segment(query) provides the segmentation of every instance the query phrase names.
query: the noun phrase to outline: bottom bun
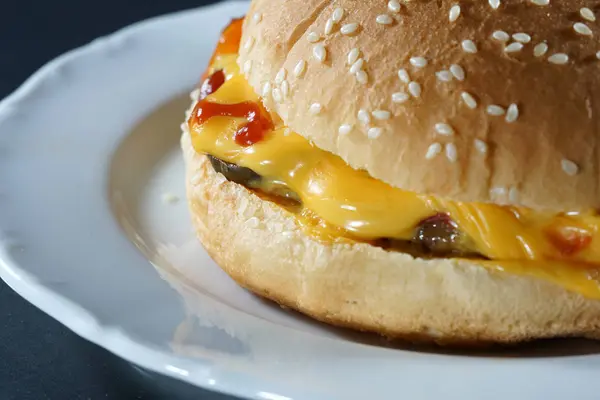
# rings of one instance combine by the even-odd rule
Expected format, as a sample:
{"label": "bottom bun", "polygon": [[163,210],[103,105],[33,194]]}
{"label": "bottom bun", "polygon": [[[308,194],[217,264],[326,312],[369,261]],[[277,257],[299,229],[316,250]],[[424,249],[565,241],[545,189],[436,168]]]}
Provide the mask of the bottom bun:
{"label": "bottom bun", "polygon": [[263,200],[242,186],[229,181],[214,171],[206,156],[195,153],[188,133],[184,133],[181,142],[187,167],[187,193],[193,222],[200,240],[213,259],[239,284],[255,293],[329,324],[378,333],[388,337],[420,341],[433,341],[444,344],[474,344],[486,342],[512,343],[541,338],[578,336],[600,339],[600,301],[590,300],[549,282],[526,276],[514,275],[487,269],[475,260],[449,259],[419,259],[403,253],[390,251],[363,243],[325,243],[311,238],[297,225],[292,214],[274,203]]}

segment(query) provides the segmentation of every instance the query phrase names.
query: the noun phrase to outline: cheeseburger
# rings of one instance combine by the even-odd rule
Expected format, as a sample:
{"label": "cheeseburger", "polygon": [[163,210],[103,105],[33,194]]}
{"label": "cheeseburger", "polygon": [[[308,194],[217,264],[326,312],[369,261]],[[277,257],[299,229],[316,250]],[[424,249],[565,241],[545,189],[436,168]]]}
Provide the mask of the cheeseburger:
{"label": "cheeseburger", "polygon": [[182,146],[187,168],[187,191],[192,218],[200,241],[219,265],[240,285],[264,297],[328,323],[400,338],[448,343],[515,342],[554,337],[600,337],[600,27],[593,2],[580,0],[438,0],[388,1],[253,0],[246,18],[233,21],[223,32],[183,126]]}

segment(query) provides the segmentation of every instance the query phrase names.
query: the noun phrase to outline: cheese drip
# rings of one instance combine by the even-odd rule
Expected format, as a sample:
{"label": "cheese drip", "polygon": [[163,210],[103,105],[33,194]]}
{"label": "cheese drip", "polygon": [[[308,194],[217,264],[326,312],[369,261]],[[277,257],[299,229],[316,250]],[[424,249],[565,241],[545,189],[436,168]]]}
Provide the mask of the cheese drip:
{"label": "cheese drip", "polygon": [[[493,261],[484,262],[489,268],[544,278],[590,297],[600,298],[600,288],[596,279],[597,267],[600,262],[600,241],[597,237],[600,220],[595,213],[562,215],[538,212],[523,208],[499,206],[494,204],[456,202],[398,189],[350,167],[339,157],[318,148],[298,134],[290,132],[281,122],[259,142],[245,147],[237,144],[232,135],[245,120],[239,118],[216,116],[201,124],[195,124],[190,117],[189,126],[195,150],[250,169],[263,177],[265,187],[276,185],[288,187],[300,197],[305,211],[322,222],[303,225],[329,227],[331,236],[346,236],[367,241],[379,238],[412,239],[416,228],[421,221],[437,213],[447,213],[458,226],[473,242],[478,253]],[[248,101],[256,102],[261,101],[237,69],[236,55],[220,55],[213,60],[210,70],[223,69],[228,79],[215,93],[208,96],[207,101],[224,104],[233,104]],[[576,235],[583,233],[586,245],[574,251],[566,252],[549,239],[548,231]],[[306,213],[302,212],[296,215],[301,220]]]}

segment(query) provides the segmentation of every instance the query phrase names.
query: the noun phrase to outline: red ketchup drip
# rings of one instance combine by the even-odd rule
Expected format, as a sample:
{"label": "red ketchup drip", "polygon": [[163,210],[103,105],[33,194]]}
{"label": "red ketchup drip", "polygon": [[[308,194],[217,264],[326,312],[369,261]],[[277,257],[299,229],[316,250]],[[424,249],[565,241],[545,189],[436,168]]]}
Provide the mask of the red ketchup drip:
{"label": "red ketchup drip", "polygon": [[237,144],[244,146],[248,146],[256,143],[262,140],[266,131],[271,130],[273,126],[272,122],[264,109],[260,104],[252,102],[244,102],[233,104],[220,104],[204,100],[199,102],[194,111],[195,121],[198,124],[202,124],[212,117],[217,116],[221,116],[243,118],[247,119],[247,123],[238,128],[234,134],[234,138]]}
{"label": "red ketchup drip", "polygon": [[221,70],[217,70],[207,78],[203,82],[200,88],[199,100],[202,100],[219,89],[222,86],[226,79],[224,72]]}
{"label": "red ketchup drip", "polygon": [[[262,140],[266,131],[273,129],[273,122],[261,103],[249,102],[243,102],[235,104],[222,104],[211,102],[207,97],[218,90],[226,82],[226,76],[222,70],[217,70],[207,77],[206,72],[200,90],[199,100],[192,114],[190,122],[194,124],[202,124],[211,118],[217,116],[245,118],[247,122],[237,129],[233,136],[236,143],[242,146],[249,146]],[[215,58],[222,54],[232,54],[238,52],[241,38],[243,18],[232,20],[228,27],[224,29],[210,63],[212,65]]]}
{"label": "red ketchup drip", "polygon": [[548,239],[561,255],[566,256],[571,256],[583,250],[591,244],[592,237],[588,232],[580,228],[574,227],[557,227],[546,230],[546,235]]}
{"label": "red ketchup drip", "polygon": [[[225,54],[233,54],[238,53],[239,50],[242,33],[243,18],[237,18],[231,20],[230,24],[222,31],[216,48],[208,65],[212,65],[216,57]],[[207,77],[208,71],[206,71],[202,77],[202,81]]]}

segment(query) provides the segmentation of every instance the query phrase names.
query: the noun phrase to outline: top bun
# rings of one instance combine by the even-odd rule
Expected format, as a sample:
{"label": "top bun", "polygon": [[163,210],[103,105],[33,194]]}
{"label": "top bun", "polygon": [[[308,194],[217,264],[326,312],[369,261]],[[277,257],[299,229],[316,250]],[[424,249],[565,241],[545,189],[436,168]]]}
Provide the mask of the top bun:
{"label": "top bun", "polygon": [[595,17],[595,2],[578,0],[492,0],[486,1],[460,0],[366,1],[344,0],[253,0],[244,25],[239,64],[256,93],[267,93],[264,104],[281,117],[288,126],[321,148],[341,156],[351,167],[365,170],[372,176],[398,188],[463,201],[508,204],[559,211],[600,208],[600,52],[600,26]]}

